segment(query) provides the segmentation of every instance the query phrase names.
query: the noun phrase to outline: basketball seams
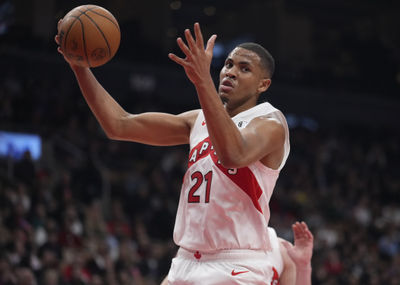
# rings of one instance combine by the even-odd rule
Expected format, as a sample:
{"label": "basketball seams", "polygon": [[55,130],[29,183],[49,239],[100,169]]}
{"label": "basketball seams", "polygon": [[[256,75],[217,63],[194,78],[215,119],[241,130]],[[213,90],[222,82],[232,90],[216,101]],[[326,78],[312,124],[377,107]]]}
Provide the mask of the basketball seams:
{"label": "basketball seams", "polygon": [[[82,36],[83,46],[84,52],[86,59],[86,61],[91,68],[91,66],[89,60],[88,53],[87,55],[87,50],[85,36],[84,26],[80,18],[82,15],[86,15],[85,13],[92,10],[98,8],[96,7],[91,7],[84,10],[76,9],[81,13],[78,15],[70,15],[69,17],[75,18],[68,28],[68,29],[66,32],[63,42],[64,49],[67,53],[68,54],[66,43],[67,43],[67,38],[70,31],[76,22],[77,21],[79,21],[81,26]],[[108,42],[107,45],[108,47]]]}
{"label": "basketball seams", "polygon": [[107,38],[104,33],[98,25],[95,20],[90,17],[90,16],[85,13],[84,15],[94,24],[97,29],[101,34],[107,46],[110,58],[112,56],[111,49],[110,45]]}
{"label": "basketball seams", "polygon": [[[85,37],[85,31],[84,26],[81,20],[78,18],[79,21],[81,25],[82,35],[83,47],[86,58],[87,64],[88,62],[89,67],[91,67],[91,66],[87,52],[86,42]],[[79,16],[80,17],[82,14]]]}
{"label": "basketball seams", "polygon": [[68,28],[65,32],[65,33],[62,44],[64,48],[62,49],[66,51],[67,49],[67,39],[68,35],[71,30],[73,25],[75,24],[76,20],[78,20],[79,17],[71,16],[72,18],[76,18],[75,19]]}
{"label": "basketball seams", "polygon": [[68,36],[70,31],[74,25],[77,20],[79,20],[79,16],[71,16],[69,17],[75,18],[68,28],[66,32],[62,43],[64,47],[63,50],[66,51],[67,51],[67,47],[66,45]]}
{"label": "basketball seams", "polygon": [[94,6],[92,7],[86,7],[87,9],[83,11],[79,9],[77,9],[80,13],[81,11],[81,15],[85,13],[86,12],[91,11],[99,7]]}
{"label": "basketball seams", "polygon": [[[117,44],[116,49],[118,49],[119,39],[108,33],[120,33],[119,25],[117,21],[110,12],[103,8],[95,5],[83,5],[70,11],[64,18],[68,24],[63,27],[61,31],[64,35],[61,45],[66,56],[70,55],[70,60],[74,61],[83,61],[80,63],[76,62],[79,65],[83,64],[89,67],[96,67],[103,64],[105,58],[106,62],[113,57],[114,42]],[[91,43],[95,38],[98,42],[94,45],[100,45],[101,49],[97,48],[92,51],[90,50],[95,47]],[[91,64],[92,58],[95,60],[101,62]],[[103,31],[103,25],[104,23],[107,27]],[[108,55],[104,53],[107,48],[108,52]],[[83,14],[88,18],[81,18]],[[77,41],[78,46],[76,49],[76,45],[75,41]],[[112,32],[113,26],[116,30]],[[80,24],[76,24],[78,20]],[[97,33],[97,35],[93,34],[91,33]],[[112,24],[110,27],[110,21]]]}
{"label": "basketball seams", "polygon": [[[85,11],[84,11],[77,9],[81,14],[77,15],[71,15],[68,17],[75,18],[68,28],[65,34],[63,41],[62,45],[63,44],[65,52],[67,50],[66,48],[67,38],[70,31],[74,25],[77,20],[79,20],[80,16],[86,12],[86,11],[90,9],[94,9],[96,7],[91,7],[93,8],[90,8]],[[81,22],[81,26],[83,26],[82,24]]]}
{"label": "basketball seams", "polygon": [[[119,25],[115,22],[115,19],[108,17],[107,16],[102,14],[98,12],[93,9],[94,10],[89,11],[91,12],[108,20],[111,22],[117,27],[118,31],[120,31]],[[95,8],[97,8],[96,6]]]}
{"label": "basketball seams", "polygon": [[77,17],[79,17],[83,14],[87,16],[86,12],[91,12],[108,20],[117,27],[117,28],[120,32],[120,28],[118,24],[115,19],[109,17],[105,15],[100,13],[97,11],[94,10],[99,9],[99,7],[90,7],[83,11],[81,10],[77,10],[82,13]]}

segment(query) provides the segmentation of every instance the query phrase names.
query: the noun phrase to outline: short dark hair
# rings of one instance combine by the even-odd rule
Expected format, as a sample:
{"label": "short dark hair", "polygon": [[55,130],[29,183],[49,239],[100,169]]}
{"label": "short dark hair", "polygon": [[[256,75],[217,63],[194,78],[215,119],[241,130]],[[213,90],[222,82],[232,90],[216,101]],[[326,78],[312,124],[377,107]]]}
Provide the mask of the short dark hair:
{"label": "short dark hair", "polygon": [[251,42],[248,42],[240,44],[237,47],[246,49],[251,51],[255,53],[260,57],[261,67],[265,69],[271,78],[272,78],[273,75],[275,70],[275,61],[271,54],[262,46],[256,43]]}

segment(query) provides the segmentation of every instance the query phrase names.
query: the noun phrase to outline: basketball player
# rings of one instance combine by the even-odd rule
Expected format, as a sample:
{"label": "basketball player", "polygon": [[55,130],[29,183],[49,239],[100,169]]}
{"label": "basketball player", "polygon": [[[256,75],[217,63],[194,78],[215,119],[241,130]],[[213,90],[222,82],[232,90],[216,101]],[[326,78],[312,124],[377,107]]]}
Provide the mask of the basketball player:
{"label": "basketball player", "polygon": [[[180,248],[169,272],[170,284],[264,284],[273,278],[274,272],[266,257],[271,246],[267,229],[270,213],[268,204],[281,169],[284,165],[289,153],[289,135],[286,120],[282,113],[267,102],[257,105],[260,94],[269,88],[274,70],[274,59],[266,49],[255,43],[240,44],[230,52],[220,73],[219,88],[215,88],[210,71],[210,67],[216,35],[210,37],[205,48],[199,23],[194,24],[194,37],[189,29],[185,30],[186,44],[181,37],[176,40],[186,58],[181,58],[173,54],[169,54],[170,59],[182,66],[196,90],[201,109],[193,110],[176,115],[164,113],[152,113],[131,114],[125,111],[99,83],[89,68],[80,67],[70,63],[83,95],[89,106],[109,138],[163,146],[190,144],[188,168],[183,180],[174,231],[174,241]],[[201,262],[213,259],[217,262]]]}
{"label": "basketball player", "polygon": [[[311,285],[311,261],[313,250],[313,236],[304,222],[301,223],[297,222],[292,226],[294,237],[294,246],[289,242],[278,237],[274,229],[268,226],[269,235],[272,247],[272,251],[268,253],[268,257],[274,268],[276,273],[273,278],[273,282],[269,284],[292,285]],[[168,283],[167,277],[162,281],[161,285],[167,285]]]}

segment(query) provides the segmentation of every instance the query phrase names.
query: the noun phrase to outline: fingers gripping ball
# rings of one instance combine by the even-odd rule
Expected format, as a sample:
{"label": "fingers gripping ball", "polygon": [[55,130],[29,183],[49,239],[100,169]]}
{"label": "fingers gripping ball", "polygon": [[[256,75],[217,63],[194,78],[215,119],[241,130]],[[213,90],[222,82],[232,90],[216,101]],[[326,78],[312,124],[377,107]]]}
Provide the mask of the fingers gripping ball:
{"label": "fingers gripping ball", "polygon": [[115,17],[108,11],[100,6],[92,5],[82,5],[73,9],[65,15],[60,25],[59,30],[60,47],[64,55],[67,59],[75,64],[85,67],[97,67],[105,64],[113,58],[119,47],[121,35],[119,25]]}

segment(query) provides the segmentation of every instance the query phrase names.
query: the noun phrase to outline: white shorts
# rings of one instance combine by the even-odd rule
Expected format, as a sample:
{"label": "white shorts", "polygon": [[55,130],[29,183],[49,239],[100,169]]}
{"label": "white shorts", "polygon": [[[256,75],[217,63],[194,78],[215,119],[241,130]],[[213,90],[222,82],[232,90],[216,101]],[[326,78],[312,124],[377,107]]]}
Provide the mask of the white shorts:
{"label": "white shorts", "polygon": [[270,259],[268,252],[252,250],[224,250],[217,253],[207,254],[199,252],[194,252],[179,248],[176,258],[173,258],[170,270],[168,276],[168,285],[184,285],[188,284],[195,285],[230,285],[234,284],[243,285],[270,285],[273,279],[278,278],[274,273],[273,263]]}

